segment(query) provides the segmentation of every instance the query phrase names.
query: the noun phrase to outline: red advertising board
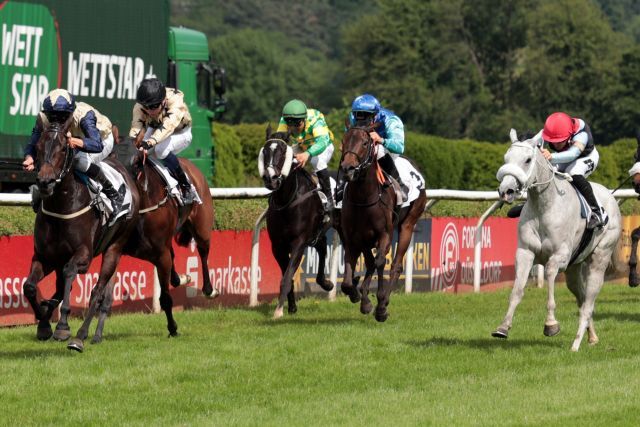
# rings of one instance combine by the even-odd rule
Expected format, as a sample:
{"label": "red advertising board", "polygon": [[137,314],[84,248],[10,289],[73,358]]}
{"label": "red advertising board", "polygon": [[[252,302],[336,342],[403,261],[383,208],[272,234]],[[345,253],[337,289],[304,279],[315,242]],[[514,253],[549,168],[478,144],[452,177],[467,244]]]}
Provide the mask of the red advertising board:
{"label": "red advertising board", "polygon": [[[431,291],[441,290],[458,292],[472,289],[474,273],[473,266],[477,218],[432,218],[431,231]],[[518,220],[506,218],[489,218],[483,225],[480,238],[482,243],[481,256],[481,286],[509,283],[515,278],[515,254],[517,247],[517,230]]]}

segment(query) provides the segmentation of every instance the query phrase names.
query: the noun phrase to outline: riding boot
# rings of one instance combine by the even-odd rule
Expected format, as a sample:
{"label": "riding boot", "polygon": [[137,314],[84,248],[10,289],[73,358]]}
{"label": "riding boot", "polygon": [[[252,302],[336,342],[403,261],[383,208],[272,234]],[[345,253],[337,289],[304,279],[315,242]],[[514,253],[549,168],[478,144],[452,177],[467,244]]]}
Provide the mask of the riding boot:
{"label": "riding boot", "polygon": [[92,163],[86,173],[87,176],[99,183],[102,187],[102,192],[108,197],[111,202],[112,208],[112,213],[108,225],[110,226],[114,224],[118,215],[122,212],[123,208],[122,206],[124,201],[125,189],[123,185],[119,191],[115,189],[100,167]]}
{"label": "riding boot", "polygon": [[177,157],[172,152],[164,159],[162,159],[163,163],[171,172],[178,182],[181,191],[184,204],[192,204],[198,198],[193,188],[179,162]]}
{"label": "riding boot", "polygon": [[[387,153],[377,161],[379,164],[386,173],[397,181],[403,193],[405,201],[407,199],[409,188],[401,181],[399,173],[395,165],[394,159]],[[385,185],[390,185],[390,183],[388,184]]]}
{"label": "riding boot", "polygon": [[594,194],[591,186],[584,176],[580,175],[572,175],[572,182],[576,189],[582,194],[589,205],[592,211],[587,224],[587,229],[593,229],[597,227],[602,227],[609,221],[603,208],[600,207]]}
{"label": "riding boot", "polygon": [[334,209],[334,206],[332,194],[329,174],[327,169],[323,169],[316,172],[317,177],[321,187],[322,192],[324,193],[327,199],[327,211],[330,212]]}
{"label": "riding boot", "polygon": [[335,199],[335,203],[337,204],[342,201],[343,197],[344,197],[344,193],[346,182],[343,176],[344,175],[340,173],[340,169],[337,174],[337,179],[334,198]]}

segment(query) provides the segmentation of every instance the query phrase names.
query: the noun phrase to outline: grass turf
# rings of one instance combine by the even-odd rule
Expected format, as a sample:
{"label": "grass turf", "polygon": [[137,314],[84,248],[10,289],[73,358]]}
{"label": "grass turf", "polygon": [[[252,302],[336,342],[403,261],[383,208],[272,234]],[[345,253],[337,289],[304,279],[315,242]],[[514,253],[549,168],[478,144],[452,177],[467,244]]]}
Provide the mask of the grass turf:
{"label": "grass turf", "polygon": [[[557,290],[558,316],[563,331],[553,339],[542,336],[546,302],[546,289],[528,289],[518,310],[508,341],[493,339],[489,334],[501,321],[507,306],[508,292],[456,295],[438,293],[392,295],[389,320],[381,325],[342,297],[335,303],[313,298],[301,300],[298,313],[275,322],[270,318],[274,304],[263,305],[256,309],[234,308],[179,312],[175,315],[182,336],[168,339],[164,315],[116,315],[108,319],[102,345],[87,345],[83,354],[67,351],[64,344],[52,341],[42,343],[35,340],[35,326],[0,329],[2,424],[20,425],[81,423],[85,425],[483,425],[632,425],[637,421],[640,386],[640,290],[606,284],[597,302],[595,320],[601,344],[589,346],[585,339],[578,354],[569,351],[577,326],[576,302],[563,285]],[[80,325],[79,319],[70,322],[74,332]]]}

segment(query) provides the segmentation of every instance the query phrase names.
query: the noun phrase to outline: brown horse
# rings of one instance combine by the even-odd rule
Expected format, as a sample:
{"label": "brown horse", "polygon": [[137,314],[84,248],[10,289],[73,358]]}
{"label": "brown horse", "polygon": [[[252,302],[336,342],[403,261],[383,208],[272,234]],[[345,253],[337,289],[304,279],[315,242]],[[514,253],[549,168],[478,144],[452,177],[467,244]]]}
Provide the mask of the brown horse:
{"label": "brown horse", "polygon": [[[189,279],[181,278],[174,269],[174,254],[172,243],[174,237],[179,246],[187,246],[192,238],[195,240],[202,267],[203,293],[207,298],[215,298],[219,294],[213,287],[209,277],[208,258],[210,247],[210,238],[214,220],[214,211],[212,199],[205,176],[187,159],[179,159],[182,167],[195,187],[203,203],[180,206],[176,199],[171,195],[164,180],[156,169],[142,152],[137,152],[131,170],[140,195],[139,220],[124,249],[124,254],[150,262],[156,267],[160,288],[160,306],[165,313],[170,337],[178,335],[178,328],[172,313],[173,302],[169,290],[169,284],[175,287],[188,283]],[[103,324],[109,307],[101,313],[101,320],[96,331],[96,336],[102,336]],[[131,144],[130,149],[139,144],[145,132],[141,132],[135,141],[126,141],[121,144]]]}
{"label": "brown horse", "polygon": [[331,291],[334,286],[325,276],[324,270],[327,248],[326,233],[331,223],[324,223],[324,209],[318,193],[318,188],[311,176],[304,168],[296,167],[292,170],[292,150],[288,143],[290,134],[281,132],[272,133],[270,124],[266,131],[266,142],[259,154],[259,169],[266,188],[273,191],[269,198],[269,207],[266,215],[267,229],[272,245],[272,252],[281,269],[282,275],[279,299],[273,317],[277,319],[282,317],[285,297],[288,301],[288,312],[294,314],[297,310],[293,286],[293,275],[299,266],[306,246],[313,246],[319,254],[319,265],[316,282],[324,291]]}
{"label": "brown horse", "polygon": [[[375,269],[378,274],[377,307],[375,313],[375,319],[383,323],[388,317],[387,309],[391,291],[396,285],[403,268],[403,259],[410,243],[414,227],[424,210],[426,203],[426,193],[424,189],[420,191],[418,198],[400,210],[396,209],[396,193],[392,186],[384,186],[379,183],[376,158],[376,147],[369,134],[376,128],[374,124],[366,127],[355,126],[347,129],[343,138],[340,168],[348,183],[343,198],[340,221],[341,234],[345,253],[345,272],[341,289],[353,303],[361,301],[360,311],[364,314],[370,313],[373,307],[368,297],[369,286]],[[398,244],[391,268],[390,280],[386,284],[383,275],[387,254],[391,247],[394,225],[398,227]],[[353,272],[360,254],[364,255],[366,270],[364,279],[360,289],[353,283]],[[376,248],[376,257],[372,252],[372,248]]]}
{"label": "brown horse", "polygon": [[[78,273],[86,273],[94,256],[102,253],[103,257],[98,281],[91,293],[90,306],[84,323],[78,331],[78,336],[86,338],[90,320],[106,302],[106,285],[113,275],[125,245],[138,220],[138,193],[134,182],[119,163],[111,159],[106,161],[123,175],[132,193],[131,216],[121,218],[110,228],[103,224],[101,213],[94,208],[89,190],[72,171],[74,151],[67,143],[66,133],[71,123],[71,116],[64,124],[52,123],[43,133],[36,146],[37,183],[42,199],[42,205],[36,216],[34,232],[34,251],[29,275],[22,289],[30,304],[38,321],[37,338],[41,340],[49,339],[52,335],[57,340],[67,340],[71,335],[68,320],[70,309],[70,294],[72,282]],[[56,292],[50,300],[37,301],[37,284],[52,271],[56,271]],[[53,334],[49,321],[55,308],[59,305],[62,300],[61,315]]]}

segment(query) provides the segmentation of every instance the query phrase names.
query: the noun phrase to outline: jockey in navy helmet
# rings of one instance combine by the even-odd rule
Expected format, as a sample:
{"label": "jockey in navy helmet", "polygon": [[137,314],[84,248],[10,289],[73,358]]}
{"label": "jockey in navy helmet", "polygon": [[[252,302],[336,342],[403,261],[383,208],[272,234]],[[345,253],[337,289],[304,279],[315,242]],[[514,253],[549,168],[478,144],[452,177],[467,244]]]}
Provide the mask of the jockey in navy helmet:
{"label": "jockey in navy helmet", "polygon": [[[74,159],[74,170],[83,173],[100,184],[104,193],[111,201],[113,210],[110,223],[113,223],[118,215],[122,210],[124,195],[115,189],[98,164],[111,153],[114,143],[114,139],[110,120],[93,107],[83,102],[76,102],[75,97],[64,89],[55,89],[48,93],[43,102],[42,111],[38,114],[31,138],[24,151],[23,169],[29,171],[35,170],[36,145],[43,131],[52,123],[63,124],[72,120],[66,136],[69,146],[75,150]],[[32,202],[35,212],[39,207],[39,193],[34,193]]]}
{"label": "jockey in navy helmet", "polygon": [[[408,189],[401,180],[397,169],[394,162],[397,157],[404,152],[404,127],[402,121],[396,114],[389,110],[382,107],[380,103],[373,95],[368,94],[364,94],[355,98],[352,103],[351,112],[349,117],[351,126],[365,126],[376,123],[380,125],[374,130],[370,134],[372,140],[377,146],[377,159],[379,164],[386,173],[397,181],[406,197]],[[341,177],[336,190],[336,201],[342,200],[344,189],[344,181]]]}

